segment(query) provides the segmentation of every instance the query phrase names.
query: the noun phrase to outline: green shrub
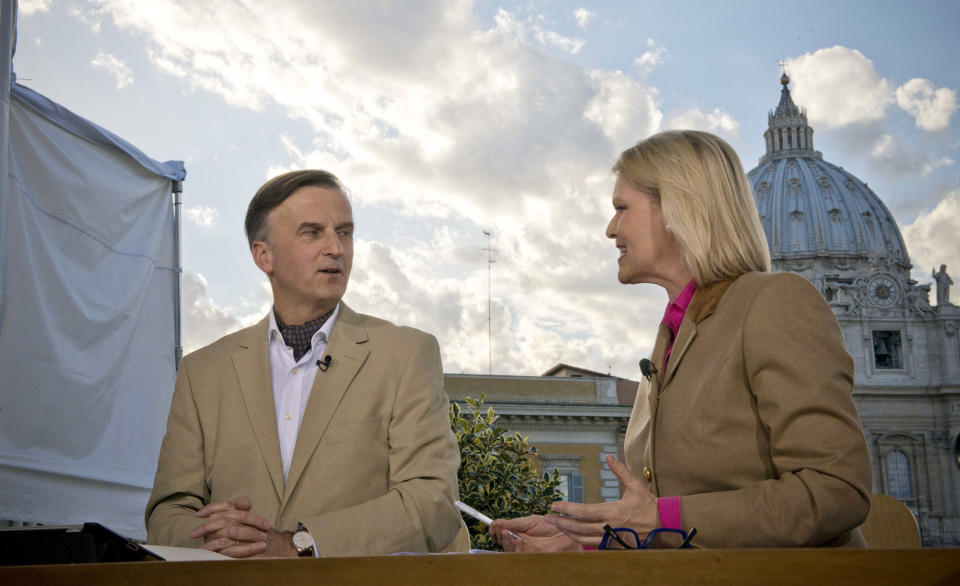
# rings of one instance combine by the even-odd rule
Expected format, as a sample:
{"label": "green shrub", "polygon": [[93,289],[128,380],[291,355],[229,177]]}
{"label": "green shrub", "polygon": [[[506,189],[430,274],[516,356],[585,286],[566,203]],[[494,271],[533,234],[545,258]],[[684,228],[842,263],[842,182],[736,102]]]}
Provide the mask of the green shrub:
{"label": "green shrub", "polygon": [[[552,502],[563,499],[563,495],[558,489],[560,481],[556,467],[552,475],[545,473],[541,479],[527,455],[536,453],[536,448],[528,444],[528,439],[515,432],[511,436],[507,430],[495,424],[498,418],[491,407],[483,411],[484,395],[478,400],[467,397],[465,401],[473,412],[464,414],[457,403],[452,403],[450,409],[450,422],[459,444],[461,460],[458,476],[460,500],[492,518],[512,518],[548,512]],[[477,549],[498,550],[502,549],[488,535],[486,526],[470,517],[463,515],[470,532],[472,546]]]}

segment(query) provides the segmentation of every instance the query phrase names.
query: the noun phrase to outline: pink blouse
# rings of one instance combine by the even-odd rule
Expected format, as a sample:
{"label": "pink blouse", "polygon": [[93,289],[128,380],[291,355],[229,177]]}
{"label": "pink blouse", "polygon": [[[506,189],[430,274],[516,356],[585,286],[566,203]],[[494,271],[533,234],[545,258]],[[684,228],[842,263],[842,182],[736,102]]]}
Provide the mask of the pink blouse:
{"label": "pink blouse", "polygon": [[[671,340],[666,352],[663,365],[663,372],[666,372],[666,367],[672,350],[673,344],[678,334],[682,320],[688,308],[696,290],[696,280],[691,280],[673,302],[669,303],[665,311],[662,323],[666,325],[672,332]],[[661,527],[676,529],[682,529],[682,497],[661,497],[657,499],[657,504]]]}
{"label": "pink blouse", "polygon": [[673,344],[676,338],[684,316],[689,306],[696,289],[696,284],[695,280],[691,280],[685,287],[673,302],[669,303],[665,311],[662,323],[667,326],[671,330],[672,334],[670,343],[665,354],[663,369],[666,370],[666,365],[672,350]]}

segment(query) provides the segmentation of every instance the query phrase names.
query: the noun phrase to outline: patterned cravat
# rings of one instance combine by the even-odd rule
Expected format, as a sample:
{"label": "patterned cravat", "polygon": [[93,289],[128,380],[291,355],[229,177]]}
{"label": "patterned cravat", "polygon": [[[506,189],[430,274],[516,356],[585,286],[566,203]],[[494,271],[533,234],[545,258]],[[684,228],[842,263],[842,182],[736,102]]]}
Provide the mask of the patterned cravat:
{"label": "patterned cravat", "polygon": [[301,325],[288,325],[283,322],[274,308],[274,313],[279,331],[285,344],[293,349],[295,361],[299,362],[300,359],[310,350],[313,337],[333,313],[333,310],[315,320],[309,321]]}

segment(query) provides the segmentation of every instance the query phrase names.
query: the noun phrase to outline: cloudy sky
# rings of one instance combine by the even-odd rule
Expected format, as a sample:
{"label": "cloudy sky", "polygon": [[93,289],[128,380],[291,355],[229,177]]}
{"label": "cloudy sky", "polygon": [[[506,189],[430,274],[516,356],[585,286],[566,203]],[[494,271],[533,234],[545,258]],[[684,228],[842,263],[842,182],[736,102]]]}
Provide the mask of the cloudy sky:
{"label": "cloudy sky", "polygon": [[689,127],[712,131],[731,141],[749,171],[762,154],[767,112],[778,103],[780,62],[786,63],[796,103],[807,108],[817,151],[862,179],[887,203],[903,229],[918,281],[930,282],[930,267],[946,263],[955,276],[954,303],[960,298],[960,140],[957,91],[960,86],[960,4],[954,1],[738,2],[397,1],[219,0],[20,0],[19,40],[14,64],[19,81],[124,137],[158,160],[185,160],[184,279],[184,342],[188,351],[261,318],[269,306],[269,287],[250,259],[242,229],[246,204],[259,185],[278,172],[307,166],[332,170],[350,187],[358,227],[354,270],[345,300],[355,309],[432,332],[439,339],[447,372],[488,372],[488,265],[486,230],[492,233],[492,370],[499,374],[538,374],[560,361],[637,379],[637,360],[648,353],[667,297],[655,286],[621,286],[616,279],[616,249],[602,234],[610,214],[611,166],[618,153],[637,140],[666,128]]}

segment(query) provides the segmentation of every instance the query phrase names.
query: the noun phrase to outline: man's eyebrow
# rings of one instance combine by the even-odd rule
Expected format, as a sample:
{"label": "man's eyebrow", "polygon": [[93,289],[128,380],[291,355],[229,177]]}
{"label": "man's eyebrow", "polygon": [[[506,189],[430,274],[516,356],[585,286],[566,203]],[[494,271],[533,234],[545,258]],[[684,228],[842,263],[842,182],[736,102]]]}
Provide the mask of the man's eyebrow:
{"label": "man's eyebrow", "polygon": [[336,230],[341,230],[348,229],[352,231],[354,230],[354,223],[352,222],[348,222],[337,225]]}
{"label": "man's eyebrow", "polygon": [[324,228],[323,224],[318,223],[314,222],[302,222],[298,227],[298,232],[307,229],[314,229],[321,230]]}

